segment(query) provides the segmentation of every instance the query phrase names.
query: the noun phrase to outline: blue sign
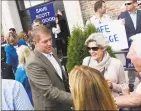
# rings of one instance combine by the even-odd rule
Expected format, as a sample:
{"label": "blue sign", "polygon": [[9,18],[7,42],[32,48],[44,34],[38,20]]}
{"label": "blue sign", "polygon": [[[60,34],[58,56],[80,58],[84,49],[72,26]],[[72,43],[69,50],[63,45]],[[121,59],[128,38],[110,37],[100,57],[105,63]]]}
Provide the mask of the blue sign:
{"label": "blue sign", "polygon": [[51,4],[48,4],[40,6],[34,7],[29,10],[30,11],[30,15],[32,20],[32,22],[37,18],[42,19],[42,22],[45,24],[52,22],[55,22],[56,20],[54,8],[53,3],[49,3]]}

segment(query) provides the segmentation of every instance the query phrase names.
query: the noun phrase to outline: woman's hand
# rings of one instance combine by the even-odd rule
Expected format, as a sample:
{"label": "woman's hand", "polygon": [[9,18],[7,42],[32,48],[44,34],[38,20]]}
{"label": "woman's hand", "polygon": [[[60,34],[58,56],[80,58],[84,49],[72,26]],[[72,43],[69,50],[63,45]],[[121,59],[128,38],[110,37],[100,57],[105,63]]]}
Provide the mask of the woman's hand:
{"label": "woman's hand", "polygon": [[113,89],[113,85],[111,81],[109,80],[107,80],[108,85],[110,89]]}
{"label": "woman's hand", "polygon": [[121,84],[122,94],[125,95],[130,95],[130,91],[128,85],[126,84]]}

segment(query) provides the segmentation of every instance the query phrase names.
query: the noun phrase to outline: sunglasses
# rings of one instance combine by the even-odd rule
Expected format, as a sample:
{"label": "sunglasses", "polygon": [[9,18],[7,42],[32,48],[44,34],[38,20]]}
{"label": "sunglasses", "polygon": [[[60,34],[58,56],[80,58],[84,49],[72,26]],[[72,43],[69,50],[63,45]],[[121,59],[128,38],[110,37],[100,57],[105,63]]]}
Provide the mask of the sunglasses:
{"label": "sunglasses", "polygon": [[98,51],[99,47],[87,47],[88,50],[92,50],[91,49],[94,51]]}
{"label": "sunglasses", "polygon": [[139,5],[140,7],[141,3],[138,3],[138,7]]}
{"label": "sunglasses", "polygon": [[125,3],[125,6],[131,5],[133,3]]}

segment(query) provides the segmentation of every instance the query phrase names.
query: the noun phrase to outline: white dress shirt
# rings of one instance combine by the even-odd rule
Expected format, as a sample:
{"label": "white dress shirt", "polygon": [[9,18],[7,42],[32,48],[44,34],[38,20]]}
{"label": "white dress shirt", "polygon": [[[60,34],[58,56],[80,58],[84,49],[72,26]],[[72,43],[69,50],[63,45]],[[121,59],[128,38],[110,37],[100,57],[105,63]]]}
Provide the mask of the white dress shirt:
{"label": "white dress shirt", "polygon": [[62,74],[62,72],[60,66],[54,57],[53,58],[53,53],[52,52],[48,54],[42,53],[46,58],[47,56],[47,58],[51,63],[60,77],[62,79],[63,79]]}
{"label": "white dress shirt", "polygon": [[135,29],[136,29],[137,19],[137,11],[134,12],[136,13],[133,13],[129,12],[129,14],[131,18]]}

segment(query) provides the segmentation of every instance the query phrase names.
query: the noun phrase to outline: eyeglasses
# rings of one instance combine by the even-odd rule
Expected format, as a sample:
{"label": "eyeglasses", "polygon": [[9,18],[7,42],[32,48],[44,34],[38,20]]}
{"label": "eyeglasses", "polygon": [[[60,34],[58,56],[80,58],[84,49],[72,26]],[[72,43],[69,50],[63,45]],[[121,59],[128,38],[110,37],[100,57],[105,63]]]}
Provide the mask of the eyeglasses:
{"label": "eyeglasses", "polygon": [[91,49],[94,51],[98,51],[99,47],[87,47],[88,50],[92,50]]}
{"label": "eyeglasses", "polygon": [[131,5],[132,3],[133,2],[129,3],[125,3],[125,6]]}

